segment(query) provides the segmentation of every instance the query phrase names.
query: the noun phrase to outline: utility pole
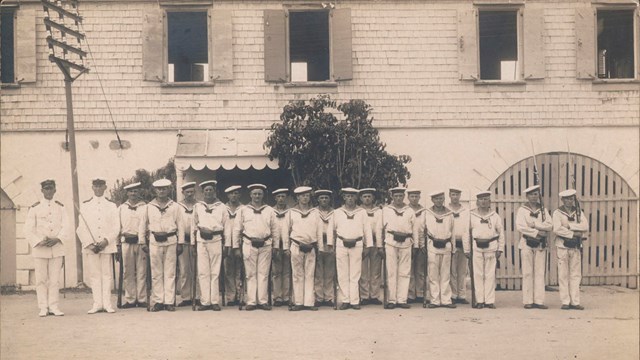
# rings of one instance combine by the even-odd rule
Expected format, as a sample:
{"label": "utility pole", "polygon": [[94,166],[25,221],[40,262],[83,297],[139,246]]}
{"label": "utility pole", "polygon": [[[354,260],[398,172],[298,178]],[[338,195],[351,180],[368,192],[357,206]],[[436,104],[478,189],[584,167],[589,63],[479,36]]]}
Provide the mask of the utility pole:
{"label": "utility pole", "polygon": [[[59,67],[64,76],[66,101],[68,144],[67,149],[70,153],[74,221],[74,230],[78,227],[79,215],[79,199],[76,146],[72,96],[72,83],[80,76],[90,70],[84,64],[87,53],[80,48],[81,42],[86,36],[79,31],[79,26],[82,20],[77,11],[77,0],[57,1],[41,0],[44,12],[44,22],[47,33],[47,42],[49,50],[49,60]],[[82,246],[76,234],[76,256],[77,278],[78,284],[83,284],[83,269]],[[70,45],[75,41],[67,42],[68,37],[75,39],[76,45]]]}

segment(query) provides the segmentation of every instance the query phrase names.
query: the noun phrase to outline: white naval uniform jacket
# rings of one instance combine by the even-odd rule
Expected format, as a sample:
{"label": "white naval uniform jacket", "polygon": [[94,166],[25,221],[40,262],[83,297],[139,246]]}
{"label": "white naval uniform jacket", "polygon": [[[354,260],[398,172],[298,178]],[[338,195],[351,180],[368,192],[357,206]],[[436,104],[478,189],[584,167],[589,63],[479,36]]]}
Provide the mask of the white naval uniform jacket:
{"label": "white naval uniform jacket", "polygon": [[553,227],[552,219],[547,209],[544,209],[545,218],[544,222],[542,219],[543,215],[541,209],[533,210],[523,204],[517,211],[516,216],[516,228],[520,234],[519,249],[524,249],[527,245],[524,235],[534,238],[538,236],[540,230],[549,232],[547,236],[547,246],[551,245],[550,244],[551,231]]}
{"label": "white naval uniform jacket", "polygon": [[335,240],[334,239],[334,231],[333,233],[334,225],[333,215],[334,213],[334,209],[331,209],[327,212],[322,211],[319,207],[317,207],[319,216],[322,223],[322,235],[318,242],[318,251],[326,251],[324,238],[326,235],[326,245],[333,245]]}
{"label": "white naval uniform jacket", "polygon": [[453,221],[454,247],[455,245],[455,241],[458,240],[462,241],[463,247],[464,250],[464,242],[469,243],[469,227],[470,217],[469,210],[465,206],[461,206],[458,210],[452,210]]}
{"label": "white naval uniform jacket", "polygon": [[[188,206],[189,205],[179,202],[176,203],[181,207],[181,220],[183,224],[185,234],[189,234],[191,243],[192,245],[194,242],[193,237],[194,231],[195,233],[196,228],[192,228],[192,223],[194,211],[195,204],[190,210]],[[185,241],[186,243],[186,238]]]}
{"label": "white naval uniform jacket", "polygon": [[333,212],[334,238],[331,239],[332,243],[329,243],[329,237],[327,245],[334,245],[334,241],[336,248],[341,247],[345,247],[343,241],[339,238],[341,237],[348,240],[352,240],[361,237],[362,239],[356,243],[356,247],[360,247],[360,243],[362,242],[364,247],[373,247],[372,231],[366,222],[366,211],[360,207],[356,207],[353,211],[349,211],[343,206]]}
{"label": "white naval uniform jacket", "polygon": [[[384,233],[384,243],[397,248],[419,247],[419,236],[418,232],[419,225],[416,219],[414,210],[407,206],[405,206],[399,210],[392,205],[386,205],[382,210],[383,225]],[[395,241],[393,235],[388,232],[392,231],[412,234],[412,236],[407,238],[404,242]]]}
{"label": "white naval uniform jacket", "polygon": [[[35,258],[51,258],[64,256],[64,243],[72,240],[70,231],[71,227],[63,204],[55,200],[42,199],[31,206],[28,212],[25,224],[25,235],[32,249],[32,256]],[[61,240],[62,243],[58,243],[51,247],[35,246],[47,237],[55,237]]]}
{"label": "white naval uniform jacket", "polygon": [[322,243],[323,226],[323,222],[320,217],[319,212],[316,208],[312,208],[306,211],[303,211],[295,207],[288,210],[288,214],[285,218],[285,223],[282,229],[282,239],[283,247],[285,250],[289,249],[293,240],[306,244]]}
{"label": "white naval uniform jacket", "polygon": [[124,235],[138,235],[138,240],[137,244],[145,245],[145,233],[140,231],[140,223],[144,220],[144,216],[146,212],[146,202],[141,201],[136,204],[131,204],[128,200],[126,202],[120,205],[118,209],[120,229],[118,239],[118,244],[124,242]]}
{"label": "white naval uniform jacket", "polygon": [[380,207],[377,206],[371,209],[362,208],[366,213],[366,225],[370,228],[372,232],[372,236],[373,246],[380,248],[384,247],[383,246],[383,233],[382,210]]}
{"label": "white naval uniform jacket", "polygon": [[94,196],[80,205],[80,216],[77,234],[86,253],[94,253],[87,247],[92,244],[101,242],[104,238],[108,240],[108,245],[99,253],[108,254],[117,252],[117,239],[120,229],[117,208],[115,204],[103,196],[98,198]]}
{"label": "white naval uniform jacket", "polygon": [[488,248],[479,248],[475,242],[473,245],[473,252],[488,252],[503,251],[505,244],[505,236],[501,217],[496,212],[492,211],[486,215],[479,214],[476,209],[475,209],[470,212],[470,225],[471,237],[467,243],[463,244],[465,253],[470,252],[470,242],[476,239],[489,239],[495,237],[499,238],[495,241],[490,242]]}
{"label": "white naval uniform jacket", "polygon": [[[428,252],[434,254],[445,254],[455,251],[455,240],[453,236],[453,229],[454,221],[453,214],[450,209],[446,208],[445,214],[436,214],[430,207],[421,213],[424,223],[424,227],[421,227],[420,241],[426,241]],[[449,239],[444,248],[436,248],[433,244],[433,239],[429,238],[429,236],[442,240]]]}
{"label": "white naval uniform jacket", "polygon": [[[142,231],[148,232],[149,244],[157,246],[166,246],[184,243],[184,225],[182,219],[182,207],[170,199],[164,207],[160,206],[155,198],[146,205],[145,221],[141,222]],[[156,232],[162,232],[169,233],[176,232],[176,236],[171,236],[164,242],[157,242],[153,233]]]}
{"label": "white naval uniform jacket", "polygon": [[564,245],[564,240],[560,237],[569,238],[573,238],[574,234],[574,231],[579,231],[583,232],[582,237],[587,238],[587,233],[589,230],[589,224],[588,219],[582,209],[579,223],[578,221],[576,211],[577,210],[570,211],[563,206],[562,206],[554,211],[552,220],[553,222],[553,231],[556,236],[555,245],[559,248],[566,248]]}
{"label": "white naval uniform jacket", "polygon": [[245,238],[245,235],[254,238],[267,239],[263,246],[268,246],[274,243],[279,243],[281,234],[276,218],[276,212],[272,207],[265,205],[255,208],[251,203],[240,208],[234,223],[232,237],[234,244],[234,248],[240,247],[241,243],[245,241],[250,242],[250,240]]}
{"label": "white naval uniform jacket", "polygon": [[285,229],[287,229],[287,221],[289,210],[289,208],[281,211],[273,207],[273,209],[276,215],[276,222],[278,225],[280,236],[279,241],[273,243],[273,247],[279,249],[286,249],[289,247],[282,247],[282,240],[284,236]]}
{"label": "white naval uniform jacket", "polygon": [[235,210],[232,210],[227,202],[225,205],[228,215],[228,219],[225,225],[225,232],[228,230],[230,234],[229,240],[225,242],[225,246],[227,247],[238,248],[237,244],[239,244],[241,240],[236,241],[233,237],[233,230],[236,219],[239,212],[244,205],[240,204]]}
{"label": "white naval uniform jacket", "polygon": [[[230,246],[231,242],[231,238],[232,228],[226,225],[229,220],[229,214],[225,205],[221,202],[217,201],[212,204],[208,204],[203,201],[198,201],[193,208],[193,215],[191,218],[192,223],[188,226],[193,230],[192,236],[197,230],[197,236],[193,237],[194,242],[212,243],[222,241],[223,241],[223,246]],[[215,234],[211,240],[204,240],[201,236],[199,229],[205,229],[214,232],[218,232],[222,231],[222,234]]]}

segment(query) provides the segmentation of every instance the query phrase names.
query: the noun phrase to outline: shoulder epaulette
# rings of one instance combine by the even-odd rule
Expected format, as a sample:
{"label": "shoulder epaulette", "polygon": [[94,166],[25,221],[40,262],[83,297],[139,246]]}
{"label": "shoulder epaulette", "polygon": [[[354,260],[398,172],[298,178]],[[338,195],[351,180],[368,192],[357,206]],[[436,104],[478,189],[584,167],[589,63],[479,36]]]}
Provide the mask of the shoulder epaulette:
{"label": "shoulder epaulette", "polygon": [[92,197],[84,201],[83,202],[83,203],[87,203],[91,201],[93,198],[94,197]]}
{"label": "shoulder epaulette", "polygon": [[40,203],[40,201],[38,201],[32,205],[30,206],[33,207],[38,206]]}
{"label": "shoulder epaulette", "polygon": [[64,204],[63,204],[57,200],[55,200],[55,203],[61,206],[62,207],[64,207]]}

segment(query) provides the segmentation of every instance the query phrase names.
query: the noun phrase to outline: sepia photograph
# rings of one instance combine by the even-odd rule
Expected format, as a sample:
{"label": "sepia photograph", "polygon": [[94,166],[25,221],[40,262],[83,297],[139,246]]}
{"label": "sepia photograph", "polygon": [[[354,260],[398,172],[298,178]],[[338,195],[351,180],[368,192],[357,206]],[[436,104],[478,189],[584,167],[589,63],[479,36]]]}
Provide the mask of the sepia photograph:
{"label": "sepia photograph", "polygon": [[640,2],[633,0],[0,0],[0,359],[16,359],[622,359],[640,359]]}

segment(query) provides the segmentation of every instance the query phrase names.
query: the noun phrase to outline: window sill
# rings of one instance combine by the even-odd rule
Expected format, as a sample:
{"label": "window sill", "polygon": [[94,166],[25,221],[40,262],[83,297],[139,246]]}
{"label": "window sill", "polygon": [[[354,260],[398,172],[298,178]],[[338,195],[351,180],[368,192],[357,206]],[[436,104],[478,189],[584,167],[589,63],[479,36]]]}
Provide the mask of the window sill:
{"label": "window sill", "polygon": [[334,81],[319,81],[315,82],[291,82],[285,83],[282,85],[286,88],[306,88],[304,87],[313,88],[336,88],[338,87],[338,83]]}
{"label": "window sill", "polygon": [[513,86],[526,85],[526,81],[522,80],[512,81],[490,80],[476,80],[478,81],[474,81],[475,85],[490,85],[488,86],[495,85],[502,85]]}
{"label": "window sill", "polygon": [[592,89],[599,91],[637,91],[639,87],[640,80],[636,79],[594,79],[592,82]]}
{"label": "window sill", "polygon": [[615,84],[640,83],[640,80],[636,79],[629,78],[611,79],[604,79],[598,78],[593,80],[594,85],[595,84]]}
{"label": "window sill", "polygon": [[170,88],[193,87],[213,87],[215,83],[211,82],[162,82],[160,86]]}
{"label": "window sill", "polygon": [[5,89],[17,89],[21,87],[22,86],[18,83],[1,83],[0,86],[0,88]]}

